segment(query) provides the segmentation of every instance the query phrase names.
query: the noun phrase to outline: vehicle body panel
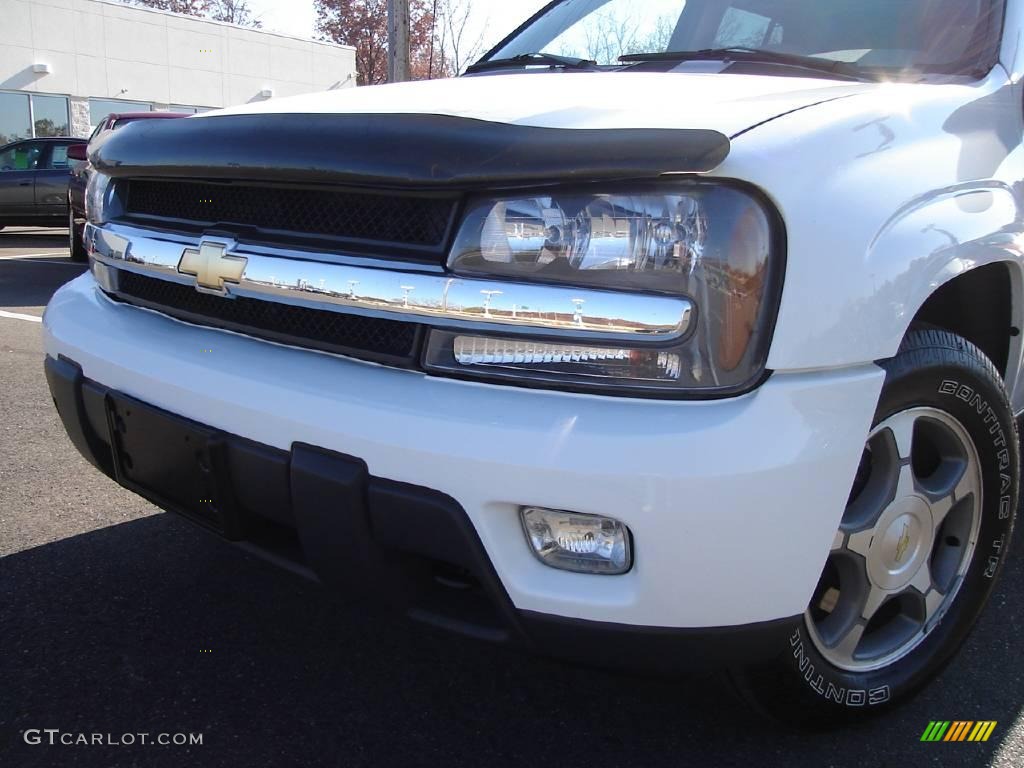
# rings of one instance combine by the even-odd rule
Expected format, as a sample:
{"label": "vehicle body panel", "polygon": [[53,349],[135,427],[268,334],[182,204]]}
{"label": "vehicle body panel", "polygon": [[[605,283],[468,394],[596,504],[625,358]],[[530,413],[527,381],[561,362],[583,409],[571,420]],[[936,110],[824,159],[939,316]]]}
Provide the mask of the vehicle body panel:
{"label": "vehicle body panel", "polygon": [[[788,253],[787,278],[768,367],[776,371],[833,368],[893,357],[915,314],[941,285],[973,268],[996,262],[1006,263],[1019,326],[1024,176],[1022,94],[998,68],[985,82],[972,85],[923,86],[891,84],[873,95],[778,119],[735,142],[733,154],[714,175],[741,176],[767,190],[787,221]],[[1018,386],[1019,344],[1014,340],[1007,377],[1017,410],[1024,406]],[[857,202],[846,207],[837,203],[844,199]],[[794,134],[802,136],[798,145],[791,141]]]}
{"label": "vehicle body panel", "polygon": [[[72,138],[30,139],[14,143],[36,148],[40,150],[32,168],[24,170],[0,171],[0,223],[7,225],[63,225],[67,214],[67,199],[70,170],[75,163],[59,156],[62,148],[85,141]],[[1,152],[13,145],[0,148]]]}
{"label": "vehicle body panel", "polygon": [[[282,449],[301,441],[360,457],[381,477],[432,487],[451,495],[466,509],[514,603],[521,609],[601,621],[667,626],[728,625],[791,616],[805,609],[841,518],[885,377],[877,362],[892,357],[920,307],[945,283],[985,264],[1006,264],[1015,327],[1022,327],[1024,154],[1022,150],[1024,0],[1009,0],[1002,63],[980,81],[957,78],[926,82],[856,83],[821,77],[773,77],[682,68],[666,73],[516,73],[356,89],[251,104],[197,116],[196,121],[241,114],[441,115],[540,128],[583,129],[709,129],[731,138],[731,153],[710,175],[754,184],[777,207],[786,230],[785,282],[764,385],[744,397],[708,402],[648,401],[540,391],[443,379],[239,337],[110,302],[86,275],[57,292],[43,320],[47,354],[66,355],[82,365],[86,376],[179,415]],[[557,572],[538,563],[524,544],[516,509],[520,503],[605,514],[625,522],[635,533],[637,558],[633,571],[615,579]],[[1016,411],[1024,409],[1020,334],[1011,341],[1007,379]]]}
{"label": "vehicle body panel", "polygon": [[71,170],[77,163],[66,156],[66,148],[72,144],[81,142],[73,140],[64,142],[58,141],[50,142],[44,152],[43,157],[35,178],[35,202],[38,213],[45,216],[65,217],[67,209],[67,192]]}
{"label": "vehicle body panel", "polygon": [[[997,261],[1008,262],[1015,288],[1020,281],[1021,192],[1024,175],[1022,92],[998,66],[982,81],[851,83],[822,78],[692,73],[572,73],[487,75],[428,84],[408,84],[308,96],[208,113],[201,120],[224,114],[307,112],[442,113],[523,125],[569,128],[703,128],[721,131],[732,139],[732,154],[711,175],[750,182],[765,191],[780,209],[788,238],[787,272],[782,303],[768,365],[772,371],[795,371],[855,366],[892,356],[917,310],[939,286],[970,268]],[[1017,391],[1017,364],[1007,372],[1017,410],[1024,408],[1024,391]],[[844,290],[822,291],[821,285],[836,285],[836,275],[843,275]],[[627,109],[607,95],[630,93]],[[494,88],[509,96],[498,101],[483,94]],[[1015,342],[1010,357],[1019,364],[1021,347]]]}
{"label": "vehicle body panel", "polygon": [[19,170],[0,173],[0,220],[9,217],[32,216],[36,214],[35,197],[35,170]]}
{"label": "vehicle body panel", "polygon": [[[87,273],[56,293],[44,317],[46,353],[80,363],[86,377],[170,412],[286,451],[296,441],[363,458],[373,475],[438,490],[453,497],[466,510],[516,608],[597,621],[669,627],[727,626],[798,615],[807,603],[838,523],[884,376],[874,365],[844,372],[777,376],[749,396],[710,403],[652,401],[543,391],[450,380],[255,340],[233,333],[194,326],[105,298]],[[556,571],[538,562],[525,545],[517,512],[522,504],[613,516],[629,525],[637,543],[637,563],[630,573],[614,578]],[[760,585],[751,584],[750,573],[759,573]]]}
{"label": "vehicle body panel", "polygon": [[[90,164],[86,162],[74,163],[68,187],[68,200],[77,226],[85,223],[85,192],[91,170]],[[90,137],[90,142],[108,132],[129,123],[140,120],[155,119],[173,119],[190,116],[185,113],[157,112],[132,112],[130,113],[112,113],[102,119]]]}
{"label": "vehicle body panel", "polygon": [[292,113],[303,114],[434,114],[537,127],[591,129],[632,128],[707,129],[731,136],[787,112],[872,90],[875,85],[824,78],[772,77],[757,75],[722,75],[711,72],[682,71],[665,73],[596,73],[492,74],[424,82],[405,83],[313,94],[238,106],[197,115],[195,119],[209,119],[224,115]]}

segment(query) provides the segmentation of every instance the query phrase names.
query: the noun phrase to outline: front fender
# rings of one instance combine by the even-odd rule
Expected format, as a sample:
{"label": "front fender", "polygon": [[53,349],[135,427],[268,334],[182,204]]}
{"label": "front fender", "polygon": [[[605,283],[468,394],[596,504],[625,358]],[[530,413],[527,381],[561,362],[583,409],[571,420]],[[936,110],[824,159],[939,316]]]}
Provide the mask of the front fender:
{"label": "front fender", "polygon": [[864,265],[876,279],[874,290],[868,295],[849,304],[844,311],[841,324],[858,328],[862,336],[873,340],[878,360],[894,356],[917,313],[938,289],[952,280],[976,268],[996,263],[1006,263],[1014,277],[1012,284],[1015,308],[1018,304],[1022,248],[1024,241],[1024,209],[1011,188],[1000,182],[971,182],[932,192],[912,201],[894,214],[869,246]]}
{"label": "front fender", "polygon": [[889,84],[868,95],[849,98],[787,116],[733,140],[734,152],[717,174],[743,178],[763,188],[779,209],[787,227],[788,249],[784,292],[767,367],[782,372],[856,366],[894,356],[916,313],[940,286],[973,269],[1000,261],[1012,264],[1015,318],[1019,315],[1022,247],[1024,243],[1024,157],[1020,89],[1006,83],[1004,74],[996,71],[985,82],[969,85]]}

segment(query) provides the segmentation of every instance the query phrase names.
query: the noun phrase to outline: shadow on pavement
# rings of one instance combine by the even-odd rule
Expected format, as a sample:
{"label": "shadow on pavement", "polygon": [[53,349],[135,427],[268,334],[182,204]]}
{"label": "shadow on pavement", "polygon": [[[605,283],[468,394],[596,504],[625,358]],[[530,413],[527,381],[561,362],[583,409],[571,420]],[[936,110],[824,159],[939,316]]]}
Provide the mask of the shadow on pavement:
{"label": "shadow on pavement", "polygon": [[[718,682],[641,678],[577,668],[444,634],[364,609],[356,595],[338,598],[233,549],[170,515],[154,515],[7,556],[0,566],[0,754],[10,766],[212,765],[523,766],[824,766],[989,765],[1024,700],[1018,640],[1024,601],[1018,557],[968,646],[941,679],[914,702],[870,724],[833,734],[806,734],[760,720],[738,705]],[[29,728],[54,728],[77,733],[202,732],[202,747],[26,746],[20,733]],[[922,744],[918,740],[930,719],[993,719],[1000,723],[990,744]]]}
{"label": "shadow on pavement", "polygon": [[7,249],[33,250],[31,252],[49,253],[66,252],[68,245],[68,239],[67,230],[42,229],[36,230],[25,229],[17,230],[4,229],[0,231],[0,253]]}
{"label": "shadow on pavement", "polygon": [[65,259],[53,259],[54,263],[40,263],[40,261],[25,261],[14,259],[0,259],[0,309],[7,308],[40,307],[45,306],[54,292],[62,285],[86,271],[87,265],[73,263]]}

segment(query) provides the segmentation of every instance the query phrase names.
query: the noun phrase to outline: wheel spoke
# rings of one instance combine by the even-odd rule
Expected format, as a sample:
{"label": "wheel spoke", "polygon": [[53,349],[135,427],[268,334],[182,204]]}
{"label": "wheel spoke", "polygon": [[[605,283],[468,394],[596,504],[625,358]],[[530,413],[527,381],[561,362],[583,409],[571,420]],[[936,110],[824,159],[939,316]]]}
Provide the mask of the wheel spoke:
{"label": "wheel spoke", "polygon": [[896,492],[896,498],[899,499],[916,494],[916,484],[911,464],[908,463],[902,466],[899,473]]}
{"label": "wheel spoke", "polygon": [[847,660],[853,661],[853,656],[863,636],[865,629],[865,623],[856,623],[846,632],[832,648],[833,653]]}
{"label": "wheel spoke", "polygon": [[978,494],[977,475],[976,471],[972,471],[972,466],[967,466],[964,471],[954,490],[954,495],[956,502],[972,494],[977,498]]}
{"label": "wheel spoke", "polygon": [[870,585],[861,609],[861,616],[866,623],[871,619],[889,596],[888,592],[874,585]]}
{"label": "wheel spoke", "polygon": [[858,532],[850,534],[847,540],[846,549],[862,556],[867,557],[872,540],[875,532],[873,527]]}
{"label": "wheel spoke", "polygon": [[952,497],[947,496],[937,500],[928,500],[932,515],[932,522],[935,530],[937,533],[952,507],[954,502]]}
{"label": "wheel spoke", "polygon": [[926,614],[924,622],[926,626],[930,623],[944,603],[946,595],[936,590],[931,590],[925,597]]}
{"label": "wheel spoke", "polygon": [[896,444],[898,456],[904,461],[910,458],[912,449],[914,426],[916,422],[916,416],[908,411],[891,418],[888,422],[888,428]]}
{"label": "wheel spoke", "polygon": [[932,591],[933,587],[932,576],[929,561],[925,560],[909,584],[923,595],[927,595]]}
{"label": "wheel spoke", "polygon": [[846,547],[846,537],[844,532],[841,529],[836,532],[831,548],[832,553],[843,551]]}

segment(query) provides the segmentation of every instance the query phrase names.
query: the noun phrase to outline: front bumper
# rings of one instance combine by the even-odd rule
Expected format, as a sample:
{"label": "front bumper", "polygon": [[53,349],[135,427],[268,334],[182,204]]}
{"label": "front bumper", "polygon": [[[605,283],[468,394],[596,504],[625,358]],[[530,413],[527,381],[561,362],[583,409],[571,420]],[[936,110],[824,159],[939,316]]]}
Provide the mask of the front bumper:
{"label": "front bumper", "polygon": [[[441,379],[269,343],[188,324],[106,299],[87,274],[57,292],[43,320],[47,355],[75,362],[101,393],[110,390],[276,454],[285,467],[296,463],[296,445],[359,458],[370,490],[382,483],[410,487],[436,507],[442,497],[475,547],[492,581],[490,601],[499,605],[502,630],[524,637],[523,616],[554,628],[577,619],[616,633],[686,635],[672,630],[731,635],[743,626],[777,622],[788,627],[809,601],[837,527],[884,377],[876,366],[837,372],[777,375],[748,397],[706,403],[647,401],[527,390]],[[555,571],[538,562],[526,546],[517,515],[522,504],[613,516],[630,526],[635,544],[636,566],[622,577],[592,576]],[[103,442],[104,419],[89,410],[75,383],[61,410],[72,434],[84,418],[94,436],[77,441],[89,452]],[[415,504],[408,515],[419,522],[432,519]]]}
{"label": "front bumper", "polygon": [[127,488],[281,565],[302,570],[307,563],[323,583],[345,589],[357,586],[363,596],[407,611],[412,618],[483,640],[520,643],[536,650],[605,666],[684,668],[761,656],[781,647],[796,618],[731,628],[665,629],[567,619],[514,608],[465,512],[454,499],[433,490],[370,476],[364,461],[297,442],[287,453],[166,413],[84,378],[81,368],[66,358],[46,358],[45,371],[53,399],[71,440],[91,463]]}

